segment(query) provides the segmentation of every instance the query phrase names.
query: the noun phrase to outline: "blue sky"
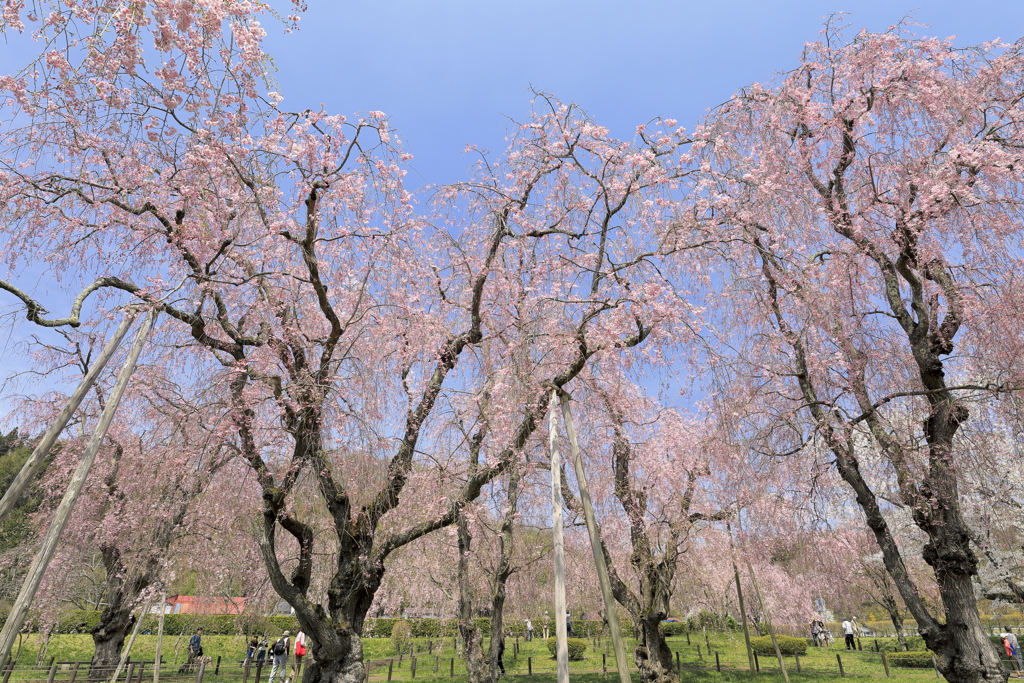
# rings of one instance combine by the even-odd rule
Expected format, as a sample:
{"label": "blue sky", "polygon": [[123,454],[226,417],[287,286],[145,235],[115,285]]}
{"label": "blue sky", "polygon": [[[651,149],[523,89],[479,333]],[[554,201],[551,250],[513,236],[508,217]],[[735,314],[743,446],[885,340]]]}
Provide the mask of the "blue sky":
{"label": "blue sky", "polygon": [[469,163],[462,152],[468,142],[494,151],[503,148],[505,117],[522,118],[528,110],[531,86],[577,103],[618,136],[631,136],[636,125],[659,115],[676,118],[689,128],[706,111],[749,82],[770,80],[774,73],[794,67],[805,42],[816,40],[826,15],[843,10],[854,26],[881,32],[913,11],[920,34],[943,37],[957,35],[957,44],[970,45],[999,37],[1012,41],[1024,34],[1024,2],[1015,1],[737,0],[688,1],[684,0],[378,0],[360,3],[311,0],[299,32],[288,36],[269,25],[268,47],[278,68],[277,78],[288,109],[325,108],[333,113],[384,110],[415,157],[412,184],[458,181]]}
{"label": "blue sky", "polygon": [[[287,35],[271,20],[267,45],[277,67],[276,79],[287,109],[324,108],[333,113],[385,110],[414,158],[410,186],[459,181],[470,162],[463,154],[467,143],[498,151],[503,147],[508,117],[524,118],[529,108],[531,86],[578,104],[619,137],[631,137],[636,125],[657,116],[672,117],[691,128],[707,109],[725,101],[737,88],[795,67],[804,43],[817,39],[825,16],[843,10],[855,29],[884,30],[913,11],[918,34],[957,38],[958,45],[970,45],[999,37],[1013,41],[1024,34],[1024,4],[1018,0],[939,0],[916,2],[865,0],[720,0],[702,3],[682,0],[432,0],[378,0],[356,3],[333,0],[311,0],[298,32]],[[22,342],[35,330],[14,320],[14,297],[0,293],[0,381],[26,366]],[[16,70],[38,48],[26,49],[21,39],[0,45],[0,74]],[[46,273],[37,273],[24,283],[57,314],[64,315],[68,307],[59,292],[46,290]],[[273,4],[287,8],[287,0],[274,0]]]}

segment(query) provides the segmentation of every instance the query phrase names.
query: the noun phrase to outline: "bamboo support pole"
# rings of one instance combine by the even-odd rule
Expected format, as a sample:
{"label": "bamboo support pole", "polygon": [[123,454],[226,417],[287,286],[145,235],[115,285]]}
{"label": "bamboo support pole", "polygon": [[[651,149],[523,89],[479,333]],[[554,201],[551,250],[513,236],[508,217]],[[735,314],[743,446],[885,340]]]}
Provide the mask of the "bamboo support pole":
{"label": "bamboo support pole", "polygon": [[739,605],[741,614],[741,620],[746,646],[750,671],[752,675],[756,677],[756,670],[752,646],[750,637],[741,585],[740,577],[736,563],[733,561],[734,575],[737,589]]}
{"label": "bamboo support pole", "polygon": [[30,568],[17,598],[0,633],[0,661],[5,661],[9,656],[16,637],[23,626],[26,616],[59,541],[119,404],[150,330],[158,313],[154,311],[147,316],[136,335],[135,341],[111,391],[99,421],[62,498],[47,530],[39,550]]}
{"label": "bamboo support pole", "polygon": [[556,406],[558,398],[557,391],[552,391],[550,402],[549,425],[549,447],[550,451],[552,520],[555,584],[555,623],[556,639],[557,683],[568,683],[569,677],[567,638],[564,553],[560,455],[558,445],[558,434]]}
{"label": "bamboo support pole", "polygon": [[595,516],[583,465],[579,450],[577,436],[570,408],[568,395],[564,391],[559,396],[562,415],[570,443],[572,460],[580,492],[580,496],[597,571],[608,623],[616,659],[616,665],[620,683],[630,683],[631,679],[628,667],[628,661],[611,587],[608,569],[600,535]]}
{"label": "bamboo support pole", "polygon": [[40,467],[56,440],[123,339],[135,318],[134,314],[125,317],[84,377],[54,422],[38,444],[0,500],[0,521],[2,521],[13,508],[36,475]]}

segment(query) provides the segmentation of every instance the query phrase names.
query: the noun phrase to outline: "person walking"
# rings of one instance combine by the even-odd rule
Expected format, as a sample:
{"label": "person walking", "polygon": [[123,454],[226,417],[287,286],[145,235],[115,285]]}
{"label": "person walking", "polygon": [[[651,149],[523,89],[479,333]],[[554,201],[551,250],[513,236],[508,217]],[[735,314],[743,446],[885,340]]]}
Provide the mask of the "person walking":
{"label": "person walking", "polygon": [[275,641],[270,650],[272,657],[272,668],[267,683],[274,683],[275,678],[280,675],[281,680],[287,683],[287,666],[288,656],[291,646],[290,631],[284,631],[283,635]]}
{"label": "person walking", "polygon": [[188,646],[188,657],[187,664],[188,670],[193,670],[196,659],[203,656],[203,650],[201,640],[203,628],[199,627],[190,638]]}
{"label": "person walking", "polygon": [[295,659],[294,663],[292,680],[296,683],[301,680],[302,664],[304,656],[307,652],[306,635],[300,630],[296,635],[295,639],[294,650]]}
{"label": "person walking", "polygon": [[247,663],[251,663],[255,656],[259,645],[258,638],[254,635],[248,644],[244,661],[243,659],[243,664]]}
{"label": "person walking", "polygon": [[256,657],[256,663],[258,667],[262,667],[265,663],[268,649],[268,642],[267,638],[264,634],[260,639],[260,640],[257,646]]}
{"label": "person walking", "polygon": [[533,638],[533,627],[532,622],[529,618],[525,620],[526,628],[526,641],[531,642]]}
{"label": "person walking", "polygon": [[550,619],[548,611],[545,611],[544,615],[543,632],[543,638],[545,642],[549,639],[549,631]]}
{"label": "person walking", "polygon": [[845,641],[846,650],[855,650],[854,633],[854,629],[852,621],[853,617],[842,622],[841,626],[843,630]]}
{"label": "person walking", "polygon": [[1024,675],[1024,655],[1022,655],[1019,642],[1011,627],[1006,626],[1006,637],[1010,645],[1012,651],[1012,655],[1016,658],[1018,664],[1017,669],[1017,677]]}
{"label": "person walking", "polygon": [[821,630],[819,626],[819,622],[815,617],[810,624],[810,629],[813,642],[815,646],[820,646],[820,636]]}

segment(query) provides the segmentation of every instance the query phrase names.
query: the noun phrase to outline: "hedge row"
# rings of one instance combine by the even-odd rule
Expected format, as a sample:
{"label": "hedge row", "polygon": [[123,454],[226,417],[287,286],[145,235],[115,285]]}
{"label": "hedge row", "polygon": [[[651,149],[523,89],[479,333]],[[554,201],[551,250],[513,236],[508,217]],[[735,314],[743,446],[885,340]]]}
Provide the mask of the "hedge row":
{"label": "hedge row", "polygon": [[[412,619],[375,618],[366,620],[363,631],[363,637],[373,637],[390,638],[395,622],[406,621],[410,622],[412,638],[439,638],[456,636],[459,622],[455,619],[436,619],[432,618]],[[601,621],[593,620],[572,620],[573,632],[577,635],[587,635],[600,633],[603,625]],[[505,631],[513,636],[525,636],[525,621],[518,619],[504,619]],[[474,618],[475,627],[485,634],[490,632],[490,619],[486,617]],[[534,635],[542,635],[543,630],[542,621],[533,620]],[[627,621],[622,624],[623,631],[628,635],[632,635],[632,625]],[[555,623],[552,619],[549,623],[549,633],[554,633]]]}
{"label": "hedge row", "polygon": [[[780,635],[776,639],[778,643],[781,654],[786,655],[806,655],[808,644],[807,639]],[[766,655],[775,656],[775,650],[770,636],[764,636],[751,639],[751,645],[754,651],[759,655]]]}
{"label": "hedge row", "polygon": [[[211,635],[262,634],[273,636],[287,630],[293,633],[298,632],[298,622],[294,616],[219,615],[168,614],[164,615],[164,633],[171,635],[193,632],[197,628],[203,628],[204,632]],[[100,624],[101,612],[80,610],[67,613],[54,629],[54,633],[89,633]],[[147,614],[144,618],[141,633],[156,633],[158,628],[159,615]]]}
{"label": "hedge row", "polygon": [[907,668],[933,668],[933,662],[931,652],[912,651],[910,652],[894,652],[886,656],[889,662],[892,666]]}
{"label": "hedge row", "polygon": [[[893,637],[881,637],[877,638],[866,638],[862,639],[862,646],[866,649],[870,649],[875,651],[877,642],[877,651],[882,652],[902,652],[902,648],[897,638]],[[922,636],[908,636],[905,638],[909,651],[922,651],[927,649]]]}

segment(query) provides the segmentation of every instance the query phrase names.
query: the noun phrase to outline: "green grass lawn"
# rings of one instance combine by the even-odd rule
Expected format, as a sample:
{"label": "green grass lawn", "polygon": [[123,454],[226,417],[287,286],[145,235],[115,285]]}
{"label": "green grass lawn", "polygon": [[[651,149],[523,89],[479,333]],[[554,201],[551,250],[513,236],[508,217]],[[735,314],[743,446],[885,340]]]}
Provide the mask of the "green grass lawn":
{"label": "green grass lawn", "polygon": [[[366,637],[363,641],[365,661],[376,663],[371,672],[371,681],[387,681],[390,659],[392,681],[413,681],[413,658],[415,662],[415,679],[465,680],[465,666],[455,652],[452,638],[436,640],[413,639],[414,655],[396,656],[390,639]],[[709,633],[710,652],[701,635],[692,634],[689,645],[685,636],[669,638],[669,646],[678,657],[682,680],[713,683],[751,680],[742,634],[732,633]],[[787,655],[784,659],[792,683],[812,683],[825,680],[837,680],[840,676],[836,653],[841,656],[845,677],[863,679],[885,677],[881,656],[873,652],[850,652],[834,645],[827,652],[811,647],[806,655],[800,656],[800,673],[795,658]],[[88,662],[92,655],[92,641],[88,634],[54,636],[47,645],[40,668],[35,668],[40,643],[37,635],[26,636],[16,646],[18,664],[8,683],[48,680],[48,662]],[[532,641],[510,639],[506,641],[505,668],[509,676],[526,676],[531,672],[530,683],[554,683],[556,664],[540,637]],[[203,637],[204,651],[213,661],[203,678],[206,683],[240,682],[246,638],[242,636],[207,636]],[[570,663],[570,674],[581,683],[616,683],[615,662],[609,641],[589,639],[585,660]],[[172,679],[185,659],[188,636],[165,636],[163,642],[164,666],[161,671],[161,680]],[[131,662],[145,661],[144,679],[151,682],[156,635],[140,635],[132,648]],[[924,683],[937,680],[933,669],[919,670],[890,667],[891,678],[906,683]],[[759,683],[784,683],[776,657],[759,657],[760,671],[756,678]],[[59,665],[54,683],[66,682],[71,676],[71,669]],[[630,655],[629,667],[634,679],[638,680],[632,660],[631,642],[626,645]],[[269,669],[261,670],[260,683],[266,683]],[[249,683],[256,683],[254,666],[250,672]],[[863,647],[870,648],[870,640],[864,640]],[[454,659],[455,676],[450,678]],[[214,672],[219,657],[219,672]],[[85,681],[84,668],[79,678]]]}

